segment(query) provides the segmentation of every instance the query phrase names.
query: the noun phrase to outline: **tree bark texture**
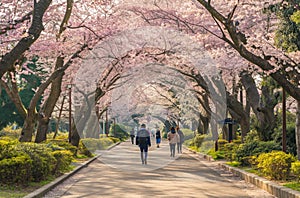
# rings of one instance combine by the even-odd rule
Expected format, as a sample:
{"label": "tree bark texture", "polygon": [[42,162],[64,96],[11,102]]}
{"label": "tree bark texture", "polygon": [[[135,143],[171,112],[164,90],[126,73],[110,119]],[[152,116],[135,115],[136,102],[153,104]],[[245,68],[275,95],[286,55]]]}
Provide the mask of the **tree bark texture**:
{"label": "tree bark texture", "polygon": [[[223,26],[222,31],[228,33],[229,37],[225,36],[225,34],[219,38],[227,43],[233,48],[244,58],[250,62],[256,65],[265,71],[273,71],[274,67],[269,59],[253,53],[247,49],[242,37],[243,33],[237,30],[235,23],[231,18],[232,14],[230,14],[226,17],[219,12],[209,3],[205,0],[194,0],[195,4],[199,6],[198,2],[210,13],[215,20],[222,24],[222,25],[218,26],[221,28]],[[300,100],[300,89],[297,84],[293,84],[288,78],[285,74],[286,72],[279,70],[270,73],[270,76],[290,94],[294,98],[297,100]]]}
{"label": "tree bark texture", "polygon": [[297,157],[299,161],[300,159],[300,100],[297,100],[297,105],[296,120],[296,130],[295,128],[296,134],[296,139],[297,153]]}
{"label": "tree bark texture", "polygon": [[260,96],[255,82],[251,75],[247,72],[245,71],[241,73],[241,81],[246,91],[247,99],[257,119],[258,123],[257,130],[261,140],[265,141],[269,141],[272,139],[271,134],[273,133],[275,126],[276,122],[275,121],[274,109],[277,103],[277,99],[272,95],[270,95],[270,91],[268,87],[264,86],[262,88],[262,92],[261,96]]}
{"label": "tree bark texture", "polygon": [[4,55],[0,61],[0,80],[4,74],[8,71],[13,71],[14,69],[15,63],[30,47],[39,37],[41,33],[44,29],[43,23],[42,22],[43,16],[50,5],[52,1],[53,0],[40,0],[39,2],[35,2],[33,10],[32,23],[28,31],[28,36],[25,37],[20,40],[12,50]]}
{"label": "tree bark texture", "polygon": [[[62,72],[52,83],[50,93],[39,113],[38,124],[37,132],[35,142],[39,143],[46,140],[47,137],[48,127],[52,113],[60,95],[61,91],[62,77],[63,79],[64,72]],[[64,62],[63,61],[63,57],[57,57],[56,61],[55,70],[56,70],[62,67]]]}
{"label": "tree bark texture", "polygon": [[34,111],[30,110],[30,114],[28,114],[24,122],[23,129],[22,127],[21,135],[19,139],[20,142],[31,142],[36,122],[37,113],[33,110]]}

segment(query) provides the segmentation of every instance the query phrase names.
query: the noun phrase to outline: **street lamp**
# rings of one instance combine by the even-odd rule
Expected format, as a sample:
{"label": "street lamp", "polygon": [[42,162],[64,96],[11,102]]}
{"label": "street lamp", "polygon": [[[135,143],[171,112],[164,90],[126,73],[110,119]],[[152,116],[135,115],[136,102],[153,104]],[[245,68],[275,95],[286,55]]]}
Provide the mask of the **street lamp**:
{"label": "street lamp", "polygon": [[72,128],[72,103],[71,96],[72,88],[72,84],[68,84],[67,87],[67,88],[69,91],[69,131],[68,138],[69,142],[71,142]]}
{"label": "street lamp", "polygon": [[282,151],[285,152],[286,152],[287,148],[287,143],[286,138],[287,134],[286,129],[286,93],[284,88],[282,88]]}

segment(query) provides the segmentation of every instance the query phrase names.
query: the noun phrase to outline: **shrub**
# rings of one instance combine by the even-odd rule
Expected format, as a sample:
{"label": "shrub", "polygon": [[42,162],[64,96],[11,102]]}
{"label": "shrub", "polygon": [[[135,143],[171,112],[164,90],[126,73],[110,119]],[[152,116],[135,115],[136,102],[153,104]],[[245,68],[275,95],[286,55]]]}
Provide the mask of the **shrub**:
{"label": "shrub", "polygon": [[101,144],[99,139],[87,138],[85,139],[81,139],[81,143],[85,145],[84,146],[88,149],[89,149],[90,152],[95,152],[96,150],[100,150],[101,148]]}
{"label": "shrub", "polygon": [[9,158],[14,157],[18,155],[18,152],[14,149],[13,145],[17,144],[17,141],[12,141],[2,140],[1,138],[0,143],[0,160],[7,158]]}
{"label": "shrub", "polygon": [[[286,143],[287,148],[286,148],[288,153],[293,153],[291,154],[297,155],[296,141],[295,130],[295,126],[296,118],[295,114],[292,113],[288,111],[286,113],[286,122],[287,120],[286,127]],[[274,133],[273,136],[274,140],[280,144],[281,144],[282,140],[282,112],[279,112],[277,115],[278,122],[277,120],[278,126],[274,129]]]}
{"label": "shrub", "polygon": [[48,132],[47,135],[47,140],[60,140],[68,141],[69,137],[68,139],[69,134],[68,132],[64,132],[58,131],[56,135],[55,139],[53,139],[53,137],[55,133],[53,132]]}
{"label": "shrub", "polygon": [[238,167],[242,164],[241,163],[236,161],[232,161],[230,162],[226,162],[227,165],[234,167]]}
{"label": "shrub", "polygon": [[300,161],[295,161],[297,162],[293,162],[291,165],[291,171],[296,177],[297,175],[298,180],[300,180]]}
{"label": "shrub", "polygon": [[225,159],[230,161],[234,161],[237,157],[236,156],[236,152],[238,148],[238,145],[234,143],[228,143],[224,145]]}
{"label": "shrub", "polygon": [[212,149],[206,153],[212,157],[212,158],[216,160],[219,159],[224,159],[225,154],[224,151],[214,151],[214,149]]}
{"label": "shrub", "polygon": [[116,143],[120,141],[120,139],[119,138],[111,137],[107,137],[114,143]]}
{"label": "shrub", "polygon": [[183,138],[186,140],[193,139],[194,137],[194,132],[192,130],[183,128],[181,129],[185,137]]}
{"label": "shrub", "polygon": [[111,145],[115,143],[121,141],[117,138],[118,139],[114,138],[101,138],[100,141],[102,146],[101,149],[105,149],[109,147]]}
{"label": "shrub", "polygon": [[265,142],[260,141],[256,139],[253,141],[248,141],[244,144],[239,145],[239,146],[236,151],[236,160],[242,163],[242,165],[251,165],[251,162],[249,161],[251,158],[251,156],[256,156],[262,153],[266,153],[270,152],[274,150],[281,150],[280,145],[273,141]]}
{"label": "shrub", "polygon": [[220,150],[224,150],[225,149],[225,145],[228,144],[228,141],[224,139],[219,139],[218,142],[218,149]]}
{"label": "shrub", "polygon": [[84,155],[88,157],[92,157],[93,155],[92,151],[88,149],[86,145],[82,142],[82,139],[79,144],[79,153]]}
{"label": "shrub", "polygon": [[241,144],[241,139],[235,139],[231,142],[238,145]]}
{"label": "shrub", "polygon": [[22,128],[21,130],[21,128],[16,128],[16,124],[12,124],[10,125],[9,125],[3,128],[0,132],[0,137],[3,136],[7,136],[14,139],[17,139],[21,133]]}
{"label": "shrub", "polygon": [[250,130],[252,131],[248,132],[246,137],[245,138],[245,143],[249,143],[255,141],[259,141],[259,136],[257,131],[255,130]]}
{"label": "shrub", "polygon": [[56,148],[58,150],[62,150],[60,149],[63,148],[70,151],[74,156],[75,156],[75,155],[77,151],[77,147],[76,147],[72,145],[68,142],[64,140],[47,140],[46,143],[47,143],[47,147],[52,148],[50,149],[54,150],[56,149],[54,148],[58,146],[60,148]]}
{"label": "shrub", "polygon": [[215,147],[213,146],[215,146],[213,141],[204,141],[201,146],[199,150],[200,150],[200,152],[206,153],[211,149]]}
{"label": "shrub", "polygon": [[284,180],[288,177],[290,173],[291,164],[294,160],[295,162],[295,157],[290,154],[287,154],[281,151],[273,151],[270,153],[264,153],[260,154],[256,160],[257,162],[257,166],[264,175],[271,178],[271,179]]}
{"label": "shrub", "polygon": [[[93,152],[95,152],[97,150],[102,150],[106,148],[114,143],[110,136],[109,138],[105,138],[97,139],[91,138],[81,139],[80,148],[80,152],[85,155],[91,157]],[[116,138],[113,139],[116,140]]]}
{"label": "shrub", "polygon": [[67,150],[55,150],[57,151],[53,151],[52,154],[55,158],[56,159],[56,163],[54,169],[52,170],[53,174],[60,174],[66,171],[70,170],[70,165],[73,159],[73,153]]}
{"label": "shrub", "polygon": [[110,134],[114,137],[118,138],[123,141],[124,140],[125,140],[129,137],[129,133],[127,131],[126,133],[125,126],[118,124],[114,124],[110,129]]}
{"label": "shrub", "polygon": [[32,160],[30,159],[29,155],[25,154],[22,154],[22,155],[10,158],[0,160],[0,182],[3,184],[21,184],[23,185],[28,183],[31,179],[32,164]]}
{"label": "shrub", "polygon": [[183,144],[189,147],[192,147],[193,145],[193,139],[188,139],[190,140],[186,140]]}
{"label": "shrub", "polygon": [[51,174],[51,172],[55,166],[56,160],[51,153],[52,150],[45,145],[44,144],[28,143],[21,143],[17,145],[16,146],[18,151],[23,152],[24,152],[29,155],[32,161],[32,170],[31,176],[32,174],[33,181],[40,181],[44,179]]}
{"label": "shrub", "polygon": [[194,137],[193,141],[193,145],[197,147],[198,148],[200,148],[205,138],[205,135],[202,135],[198,134]]}

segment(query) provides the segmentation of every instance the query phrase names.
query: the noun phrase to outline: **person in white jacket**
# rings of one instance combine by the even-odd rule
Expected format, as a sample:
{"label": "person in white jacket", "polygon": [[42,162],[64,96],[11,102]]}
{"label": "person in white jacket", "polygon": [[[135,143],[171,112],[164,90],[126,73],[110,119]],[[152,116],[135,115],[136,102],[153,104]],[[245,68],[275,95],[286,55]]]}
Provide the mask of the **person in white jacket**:
{"label": "person in white jacket", "polygon": [[169,156],[174,157],[175,157],[175,148],[177,143],[180,142],[180,138],[174,127],[171,127],[171,129],[169,133],[168,131],[167,138],[169,142],[171,155]]}

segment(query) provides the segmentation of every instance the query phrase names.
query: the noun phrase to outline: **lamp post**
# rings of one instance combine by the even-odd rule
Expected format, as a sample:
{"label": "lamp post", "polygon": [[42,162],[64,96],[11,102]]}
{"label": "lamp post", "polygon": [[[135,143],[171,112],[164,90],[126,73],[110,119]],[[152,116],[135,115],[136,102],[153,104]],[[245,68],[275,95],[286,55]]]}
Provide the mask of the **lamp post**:
{"label": "lamp post", "polygon": [[72,94],[71,96],[72,90],[72,84],[68,84],[67,87],[67,88],[69,91],[69,128],[68,141],[71,142],[72,128],[72,102],[71,98]]}
{"label": "lamp post", "polygon": [[102,116],[102,132],[104,136],[106,134],[105,127],[105,119],[103,115]]}
{"label": "lamp post", "polygon": [[286,93],[283,87],[282,92],[282,151],[285,152],[286,152],[287,148],[286,139],[286,132],[287,134],[286,129]]}
{"label": "lamp post", "polygon": [[116,137],[116,120],[117,119],[113,118],[113,129],[114,137]]}
{"label": "lamp post", "polygon": [[63,94],[63,97],[59,113],[55,129],[55,132],[53,138],[54,140],[56,137],[58,132],[59,124],[61,117],[63,109],[64,102],[66,97],[66,92],[64,96]]}

